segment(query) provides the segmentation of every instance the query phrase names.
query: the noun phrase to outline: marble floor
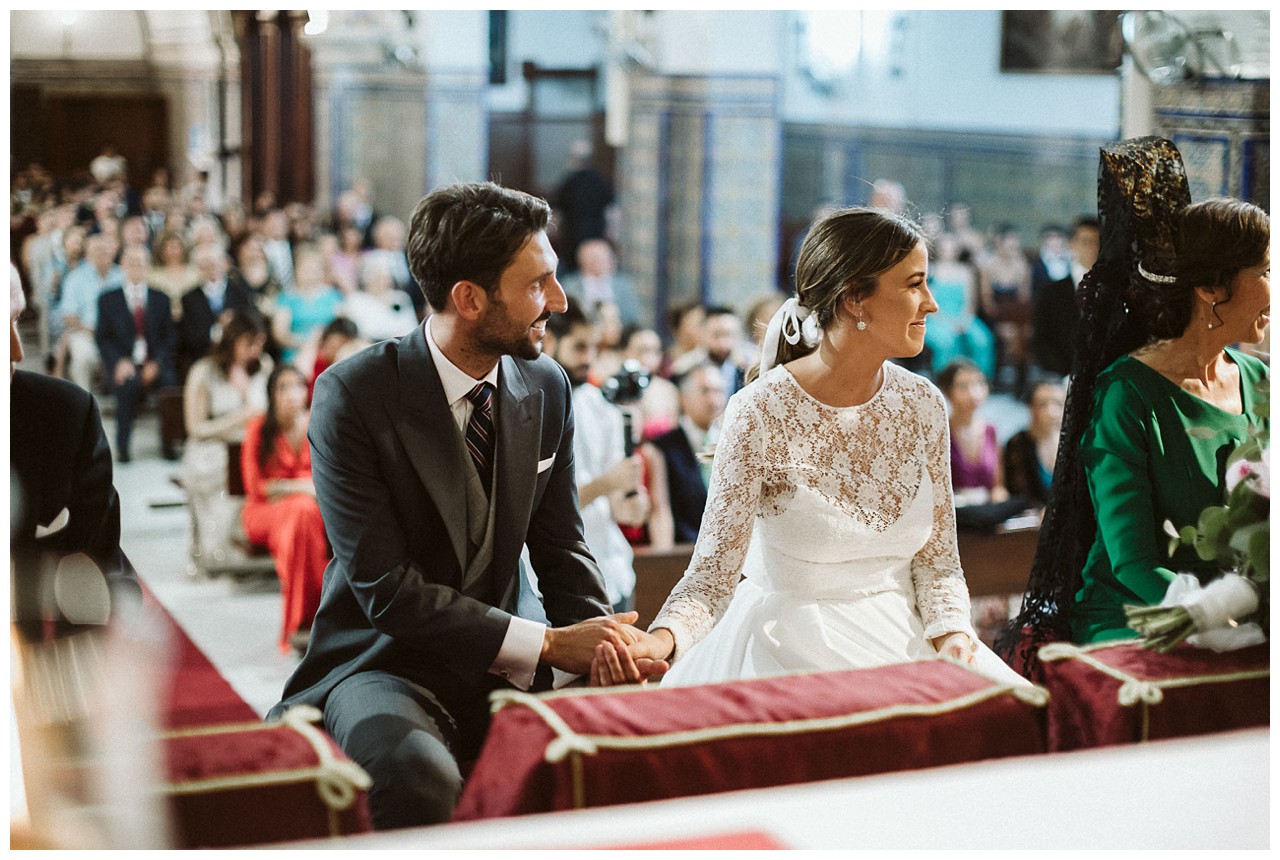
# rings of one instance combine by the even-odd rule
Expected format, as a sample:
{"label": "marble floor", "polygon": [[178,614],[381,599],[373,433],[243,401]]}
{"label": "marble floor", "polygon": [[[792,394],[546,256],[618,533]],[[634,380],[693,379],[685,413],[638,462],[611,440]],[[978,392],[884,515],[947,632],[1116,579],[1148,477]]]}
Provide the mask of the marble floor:
{"label": "marble floor", "polygon": [[[188,560],[188,515],[181,490],[170,481],[179,464],[161,459],[157,417],[152,412],[140,416],[134,435],[132,462],[115,466],[115,484],[122,502],[122,545],[149,589],[241,695],[261,715],[277,702],[286,680],[298,661],[294,655],[281,653],[277,645],[281,611],[279,591],[274,582],[259,580],[241,584],[229,578],[207,578],[193,574]],[[1008,396],[993,395],[983,410],[997,427],[1002,440],[1026,424],[1027,408]],[[109,439],[114,429],[110,406],[104,403],[104,421]]]}

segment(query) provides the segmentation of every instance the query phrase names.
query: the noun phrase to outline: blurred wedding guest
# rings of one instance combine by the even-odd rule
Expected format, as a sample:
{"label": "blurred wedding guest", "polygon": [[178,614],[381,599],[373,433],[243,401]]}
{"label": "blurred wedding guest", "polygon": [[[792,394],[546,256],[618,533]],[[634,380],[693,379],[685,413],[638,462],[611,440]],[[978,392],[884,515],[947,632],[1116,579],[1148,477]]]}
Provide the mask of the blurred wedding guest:
{"label": "blurred wedding guest", "polygon": [[196,284],[182,296],[178,360],[179,378],[184,379],[188,368],[209,353],[211,347],[221,336],[221,330],[232,311],[252,311],[253,305],[250,290],[238,273],[231,272],[225,251],[214,245],[203,245],[196,248],[193,254],[198,277]]}
{"label": "blurred wedding guest", "polygon": [[345,294],[349,295],[359,289],[359,265],[364,243],[364,235],[360,228],[352,224],[345,224],[336,230],[337,246],[328,259],[329,270],[334,283]]}
{"label": "blurred wedding guest", "polygon": [[288,364],[275,368],[268,381],[268,405],[264,416],[252,419],[246,428],[241,455],[246,498],[241,518],[249,541],[266,545],[276,562],[283,603],[280,649],[287,654],[292,649],[302,650],[319,602],[324,570],[331,554],[328,545],[312,479],[310,450],[306,434],[309,417],[307,380],[301,372]]}
{"label": "blurred wedding guest", "polygon": [[1076,219],[1068,246],[1070,257],[1069,271],[1065,277],[1042,285],[1034,303],[1031,348],[1037,363],[1042,369],[1058,375],[1066,375],[1072,372],[1076,333],[1081,315],[1076,296],[1081,280],[1097,261],[1100,248],[1100,225],[1096,218],[1087,216]]}
{"label": "blurred wedding guest", "polygon": [[261,238],[251,234],[240,244],[235,257],[237,270],[254,296],[255,304],[264,315],[271,316],[274,310],[274,306],[281,289],[280,282],[271,271],[269,263],[264,253]]}
{"label": "blurred wedding guest", "polygon": [[931,354],[932,368],[935,376],[959,357],[974,361],[988,377],[995,373],[995,342],[993,334],[978,316],[978,289],[976,268],[962,259],[960,241],[953,234],[944,233],[934,242],[929,278],[929,284],[939,311],[927,322],[925,342]]}
{"label": "blurred wedding guest", "polygon": [[956,506],[1004,502],[1009,496],[1005,486],[996,428],[978,414],[989,396],[989,384],[986,376],[974,362],[961,358],[948,365],[938,377],[938,387],[946,398],[949,408],[950,444],[952,480]]}
{"label": "blurred wedding guest", "polygon": [[785,296],[775,291],[758,298],[750,305],[744,318],[746,335],[742,348],[742,361],[745,366],[750,367],[759,363],[760,348],[769,322],[785,300]]}
{"label": "blurred wedding guest", "polygon": [[290,236],[290,225],[288,217],[283,209],[270,209],[262,218],[262,249],[267,261],[271,274],[284,290],[294,286],[294,270],[293,245]]}
{"label": "blurred wedding guest", "polygon": [[622,335],[625,327],[618,306],[612,302],[598,302],[592,308],[590,316],[595,326],[597,339],[592,378],[598,385],[614,376],[622,369],[623,357]]}
{"label": "blurred wedding guest", "polygon": [[185,241],[179,231],[163,230],[152,244],[153,264],[149,279],[151,285],[167,295],[176,309],[180,308],[181,301],[186,292],[198,283],[199,274],[190,259]]}
{"label": "blurred wedding guest", "polygon": [[308,395],[309,399],[313,391],[316,378],[330,366],[371,344],[362,337],[355,323],[345,317],[339,316],[325,326],[315,346],[313,354],[305,350],[298,355],[303,364],[294,366],[310,368]]}
{"label": "blurred wedding guest", "polygon": [[672,340],[665,359],[663,375],[670,377],[677,362],[684,362],[688,367],[695,363],[683,357],[700,346],[702,326],[705,316],[705,306],[698,300],[690,300],[670,305],[667,314],[667,321]]}
{"label": "blurred wedding guest", "polygon": [[869,201],[870,206],[889,210],[897,215],[902,215],[906,209],[907,197],[904,186],[899,181],[881,178],[874,181]]}
{"label": "blurred wedding guest", "polygon": [[635,284],[629,276],[618,272],[615,253],[610,243],[602,238],[583,240],[577,250],[577,269],[564,275],[561,282],[566,294],[576,297],[588,310],[602,304],[613,304],[618,308],[622,322],[638,323],[640,315],[639,303],[635,294]]}
{"label": "blurred wedding guest", "polygon": [[226,555],[238,506],[227,494],[228,444],[242,442],[247,422],[265,412],[267,401],[267,379],[272,368],[271,359],[263,354],[266,338],[266,323],[254,311],[231,310],[212,351],[192,366],[184,384],[183,405],[187,438],[183,452],[180,475],[195,522],[196,553],[205,558],[220,558]]}
{"label": "blurred wedding guest", "polygon": [[659,375],[663,357],[661,339],[655,330],[646,328],[629,327],[623,337],[624,348],[623,359],[636,361],[649,376],[649,382],[637,407],[640,418],[638,431],[641,440],[651,439],[674,427],[679,415],[678,391],[674,383]]}
{"label": "blurred wedding guest", "polygon": [[603,239],[610,235],[610,210],[615,201],[615,193],[611,182],[593,164],[593,149],[591,143],[583,138],[571,143],[569,170],[550,201],[558,213],[564,245],[563,254],[569,270],[578,262],[577,250],[583,242],[594,239]]}
{"label": "blurred wedding guest", "polygon": [[742,322],[731,308],[723,306],[706,307],[699,347],[672,364],[672,378],[681,376],[694,366],[708,361],[719,370],[725,382],[727,396],[733,396],[745,383],[745,368],[740,355],[742,336]]}
{"label": "blurred wedding guest", "polygon": [[[16,369],[25,356],[17,325],[26,305],[18,270],[11,263],[10,390],[10,454],[11,616],[19,633],[30,642],[73,631],[80,624],[104,624],[110,615],[141,600],[136,573],[120,546],[120,501],[112,482],[112,458],[95,399],[82,388],[58,378]],[[74,593],[54,592],[54,575],[62,562],[82,553],[92,562],[93,572],[80,564],[58,575],[73,577]]]}
{"label": "blurred wedding guest", "polygon": [[103,293],[120,285],[124,279],[121,268],[113,262],[117,244],[114,238],[105,233],[91,234],[85,241],[85,260],[63,278],[58,310],[62,326],[62,339],[61,350],[66,354],[66,371],[71,381],[88,391],[92,391],[94,375],[100,365],[101,360],[94,333],[98,320],[98,300]]}
{"label": "blurred wedding guest", "polygon": [[410,295],[396,288],[386,258],[374,256],[361,259],[359,266],[359,281],[360,289],[345,296],[340,314],[354,323],[361,336],[371,342],[401,337],[416,327],[419,322]]}
{"label": "blurred wedding guest", "polygon": [[713,364],[705,363],[691,369],[679,380],[679,397],[681,416],[676,427],[654,439],[642,448],[649,469],[653,508],[648,524],[650,544],[659,550],[677,544],[690,544],[696,541],[706,503],[711,467],[710,461],[698,457],[714,444],[713,428],[723,413],[728,398],[723,376]]}
{"label": "blurred wedding guest", "polygon": [[990,318],[995,319],[1000,315],[1000,309],[1008,305],[1025,304],[1031,302],[1031,267],[1022,248],[1020,232],[1010,224],[1000,224],[995,229],[994,250],[980,266],[980,290],[983,309]]}
{"label": "blurred wedding guest", "polygon": [[111,142],[104,144],[99,154],[90,161],[89,170],[95,181],[100,185],[105,185],[113,180],[127,177],[127,162],[124,156],[120,155],[115,144]]}
{"label": "blurred wedding guest", "polygon": [[383,216],[374,223],[371,232],[373,247],[365,251],[363,256],[383,259],[391,274],[395,288],[411,296],[415,304],[415,311],[421,316],[425,308],[425,301],[409,269],[405,245],[406,233],[403,221],[393,216]]}
{"label": "blurred wedding guest", "polygon": [[1062,226],[1055,224],[1045,224],[1040,230],[1040,244],[1034,257],[1031,261],[1031,288],[1033,301],[1038,297],[1045,285],[1068,277],[1070,273],[1071,257],[1069,249],[1067,232]]}
{"label": "blurred wedding guest", "polygon": [[1011,495],[1028,497],[1041,507],[1052,501],[1052,481],[1063,417],[1066,390],[1060,381],[1042,381],[1032,388],[1030,398],[1030,425],[1012,437],[1006,443],[1003,455],[1003,471],[1007,490]]}
{"label": "blurred wedding guest", "polygon": [[972,226],[972,209],[966,202],[956,201],[948,206],[945,212],[946,231],[956,236],[960,246],[959,260],[979,266],[985,257],[985,241],[981,233]]}
{"label": "blurred wedding guest", "polygon": [[633,552],[619,525],[643,525],[649,513],[648,495],[640,483],[640,459],[627,455],[623,415],[619,407],[607,401],[600,389],[588,381],[594,363],[598,332],[575,299],[569,297],[566,311],[551,316],[546,325],[555,338],[553,357],[565,371],[571,384],[575,429],[572,451],[585,540],[603,575],[608,597],[615,613],[631,610],[635,583]]}
{"label": "blurred wedding guest", "polygon": [[[150,269],[150,255],[143,246],[131,246],[123,252],[121,266],[124,285],[106,291],[99,299],[96,327],[96,341],[111,388],[116,397],[117,457],[121,463],[130,462],[132,430],[138,407],[148,393],[160,387],[179,384],[173,362],[178,336],[168,295],[149,287],[146,279]],[[165,459],[177,459],[171,440],[162,436],[162,453]]]}
{"label": "blurred wedding guest", "polygon": [[302,346],[316,341],[321,330],[337,316],[344,297],[338,289],[324,280],[323,260],[313,246],[299,247],[295,263],[295,283],[293,287],[286,286],[277,299],[272,322],[272,333],[282,349],[282,360],[289,364]]}
{"label": "blurred wedding guest", "polygon": [[238,201],[232,201],[223,208],[219,217],[228,253],[234,256],[240,244],[250,234],[248,216],[242,204]]}

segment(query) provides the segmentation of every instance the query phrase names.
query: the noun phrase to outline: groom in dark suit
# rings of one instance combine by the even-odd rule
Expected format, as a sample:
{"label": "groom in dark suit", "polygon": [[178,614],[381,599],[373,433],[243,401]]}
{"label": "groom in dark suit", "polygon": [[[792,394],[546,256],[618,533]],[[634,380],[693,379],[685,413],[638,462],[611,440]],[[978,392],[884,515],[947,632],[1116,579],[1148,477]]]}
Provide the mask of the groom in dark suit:
{"label": "groom in dark suit", "polygon": [[[475,756],[488,724],[488,693],[497,688],[548,689],[555,671],[586,674],[597,644],[635,642],[634,613],[611,616],[599,570],[587,549],[576,499],[570,386],[562,368],[540,352],[547,318],[567,305],[555,273],[557,262],[545,232],[550,210],[545,201],[485,182],[444,188],[421,200],[412,215],[408,252],[412,271],[434,313],[401,340],[378,343],[331,367],[317,380],[308,434],[318,501],[333,550],[308,650],[269,718],[300,702],[322,708],[325,728],[374,781],[368,797],[376,829],[446,822],[462,787],[459,763]],[[543,600],[533,594],[519,558],[526,544]]]}

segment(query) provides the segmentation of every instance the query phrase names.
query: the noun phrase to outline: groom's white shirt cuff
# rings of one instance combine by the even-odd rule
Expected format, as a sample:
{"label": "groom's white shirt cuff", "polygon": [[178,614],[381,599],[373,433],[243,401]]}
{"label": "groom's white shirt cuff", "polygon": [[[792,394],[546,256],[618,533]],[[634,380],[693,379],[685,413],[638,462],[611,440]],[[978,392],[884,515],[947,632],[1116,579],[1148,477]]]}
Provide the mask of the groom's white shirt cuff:
{"label": "groom's white shirt cuff", "polygon": [[[533,683],[547,627],[539,622],[513,615],[498,654],[489,672],[502,677],[521,690],[528,690]],[[557,689],[581,676],[552,667],[553,688]]]}

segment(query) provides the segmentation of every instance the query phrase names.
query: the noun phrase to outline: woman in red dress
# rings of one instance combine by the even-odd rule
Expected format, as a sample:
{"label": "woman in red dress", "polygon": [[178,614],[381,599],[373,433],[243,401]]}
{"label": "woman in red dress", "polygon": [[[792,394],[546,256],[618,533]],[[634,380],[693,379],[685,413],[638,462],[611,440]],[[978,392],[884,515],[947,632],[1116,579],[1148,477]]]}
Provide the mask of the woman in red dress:
{"label": "woman in red dress", "polygon": [[276,561],[283,599],[283,622],[280,643],[282,652],[301,645],[319,605],[324,570],[331,555],[315,494],[309,448],[306,436],[309,414],[307,378],[294,366],[282,365],[273,372],[268,382],[269,401],[266,414],[247,424],[242,449],[242,468],[246,497],[242,515],[247,538],[256,543],[265,544]]}

